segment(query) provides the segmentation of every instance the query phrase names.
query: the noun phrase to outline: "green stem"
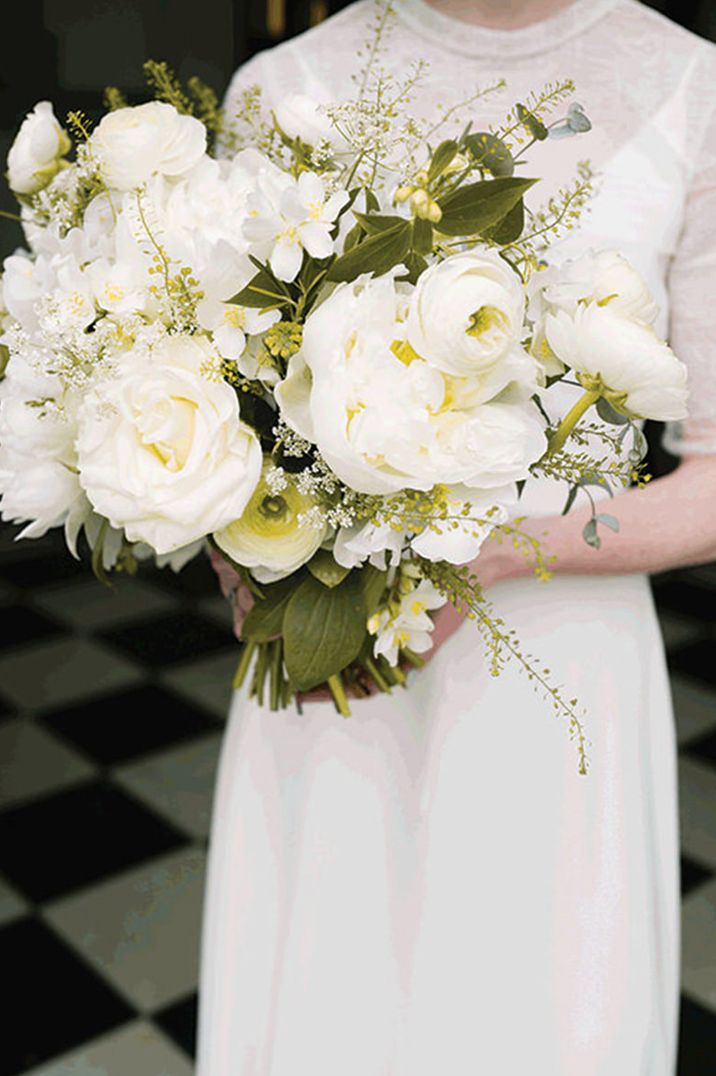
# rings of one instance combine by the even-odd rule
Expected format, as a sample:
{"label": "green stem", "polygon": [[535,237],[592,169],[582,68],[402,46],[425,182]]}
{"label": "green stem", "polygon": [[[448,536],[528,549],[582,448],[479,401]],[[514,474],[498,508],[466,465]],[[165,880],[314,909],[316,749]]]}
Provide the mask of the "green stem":
{"label": "green stem", "polygon": [[340,673],[330,675],[327,682],[332,694],[338,710],[344,717],[349,717],[351,712]]}
{"label": "green stem", "polygon": [[247,675],[251,660],[258,644],[252,640],[244,644],[240,659],[237,666],[232,683],[232,688],[237,689],[241,687]]}
{"label": "green stem", "polygon": [[15,222],[22,223],[22,219],[21,216],[6,211],[0,210],[0,217],[6,219],[11,220]]}
{"label": "green stem", "polygon": [[389,693],[391,690],[391,686],[381,673],[376,663],[372,657],[366,656],[364,659],[364,663],[370,675],[382,692]]}
{"label": "green stem", "polygon": [[280,699],[282,680],[281,668],[283,656],[282,649],[282,639],[279,638],[271,643],[270,670],[270,707],[272,711],[278,710],[280,705]]}
{"label": "green stem", "polygon": [[425,664],[425,659],[410,649],[402,646],[401,651],[401,655],[412,665],[416,668],[422,668]]}
{"label": "green stem", "polygon": [[561,450],[573,429],[589,407],[599,399],[601,394],[599,391],[587,390],[575,403],[560,423],[555,433],[550,439],[547,455],[551,455]]}

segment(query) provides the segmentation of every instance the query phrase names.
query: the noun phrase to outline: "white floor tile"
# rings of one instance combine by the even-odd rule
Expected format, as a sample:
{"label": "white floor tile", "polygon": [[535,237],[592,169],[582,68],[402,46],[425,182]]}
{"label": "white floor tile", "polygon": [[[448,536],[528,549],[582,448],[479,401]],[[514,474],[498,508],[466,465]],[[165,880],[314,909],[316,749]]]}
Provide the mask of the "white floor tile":
{"label": "white floor tile", "polygon": [[716,868],[716,830],[714,806],[716,802],[716,768],[692,758],[682,757],[679,760],[679,785],[681,845],[685,854],[707,866]]}
{"label": "white floor tile", "polygon": [[156,1027],[143,1021],[137,1021],[126,1025],[63,1056],[28,1072],[24,1076],[192,1076],[193,1066],[185,1055]]}
{"label": "white floor tile", "polygon": [[5,807],[70,786],[90,777],[96,772],[95,767],[48,732],[26,719],[9,720],[0,726],[0,807]]}
{"label": "white floor tile", "polygon": [[716,878],[697,889],[685,899],[682,909],[682,986],[685,993],[704,1006],[716,1011]]}
{"label": "white floor tile", "polygon": [[130,620],[167,612],[178,607],[178,601],[169,594],[141,580],[115,577],[116,590],[110,591],[93,579],[44,589],[33,595],[33,603],[57,619],[72,627],[87,631],[99,628],[117,625]]}
{"label": "white floor tile", "polygon": [[119,768],[114,774],[114,780],[186,832],[197,838],[208,837],[215,777],[222,736],[219,732],[172,749],[155,754]]}
{"label": "white floor tile", "polygon": [[2,878],[0,878],[0,926],[3,926],[23,915],[28,910],[28,906],[24,899]]}
{"label": "white floor tile", "polygon": [[678,744],[682,746],[690,741],[716,729],[716,691],[710,690],[684,678],[672,675],[671,683],[676,721]]}
{"label": "white floor tile", "polygon": [[193,662],[182,663],[181,667],[166,671],[162,678],[175,690],[196,702],[221,718],[227,718],[232,692],[231,684],[241,654],[237,643],[236,650],[230,648],[210,657]]}
{"label": "white floor tile", "polygon": [[80,639],[65,639],[26,646],[0,657],[0,682],[2,693],[17,705],[29,708],[56,705],[82,699],[95,692],[102,692],[131,685],[142,677],[140,670],[116,652],[93,641]]}
{"label": "white floor tile", "polygon": [[199,938],[205,867],[205,855],[197,849],[189,848],[157,859],[116,877],[50,904],[42,912],[53,927],[95,967],[141,1012],[152,1012],[191,993],[197,987]]}

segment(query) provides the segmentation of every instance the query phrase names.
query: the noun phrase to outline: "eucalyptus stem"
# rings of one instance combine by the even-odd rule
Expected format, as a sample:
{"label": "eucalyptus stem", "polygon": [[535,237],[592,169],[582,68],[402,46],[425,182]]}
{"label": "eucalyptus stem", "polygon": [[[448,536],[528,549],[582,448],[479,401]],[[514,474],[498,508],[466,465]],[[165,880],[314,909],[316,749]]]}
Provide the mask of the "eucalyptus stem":
{"label": "eucalyptus stem", "polygon": [[555,433],[550,439],[547,455],[551,455],[561,450],[575,426],[589,407],[599,399],[601,395],[600,391],[587,390],[576,402],[561,421]]}
{"label": "eucalyptus stem", "polygon": [[330,675],[327,682],[333,696],[338,711],[345,717],[349,717],[351,713],[348,700],[340,673]]}
{"label": "eucalyptus stem", "polygon": [[250,640],[244,644],[239,662],[236,669],[232,683],[232,688],[237,689],[241,687],[244,682],[249,669],[250,663],[257,646],[256,641]]}

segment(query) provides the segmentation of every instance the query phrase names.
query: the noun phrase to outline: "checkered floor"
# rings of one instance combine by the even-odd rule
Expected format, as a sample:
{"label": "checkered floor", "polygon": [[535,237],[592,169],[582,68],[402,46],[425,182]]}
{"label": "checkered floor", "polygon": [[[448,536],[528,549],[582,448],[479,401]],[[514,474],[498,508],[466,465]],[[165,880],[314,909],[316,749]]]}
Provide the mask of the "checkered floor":
{"label": "checkered floor", "polygon": [[[178,577],[146,567],[135,580],[119,578],[117,593],[109,593],[69,558],[56,538],[14,544],[8,527],[0,529],[0,602],[4,607],[0,676],[0,958],[5,971],[6,997],[0,1053],[0,1076],[29,1073],[33,1076],[189,1076],[194,1042],[199,930],[212,785],[237,655],[226,602],[220,597],[208,561],[201,557]],[[712,612],[716,590],[716,565],[654,578],[672,669],[680,745],[683,867],[683,990],[680,1076],[711,1073],[716,1032],[716,668]]]}

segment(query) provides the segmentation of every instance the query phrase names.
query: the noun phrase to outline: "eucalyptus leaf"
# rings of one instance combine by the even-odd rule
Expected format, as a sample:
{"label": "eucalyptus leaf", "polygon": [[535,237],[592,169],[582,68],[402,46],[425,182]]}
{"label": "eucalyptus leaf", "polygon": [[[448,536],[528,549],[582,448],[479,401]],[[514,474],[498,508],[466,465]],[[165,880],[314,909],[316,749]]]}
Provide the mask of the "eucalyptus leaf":
{"label": "eucalyptus leaf", "polygon": [[400,223],[375,235],[371,236],[336,259],[328,271],[327,279],[335,281],[352,281],[363,273],[372,272],[374,276],[380,276],[394,266],[402,262],[410,247],[410,241],[412,233],[411,222],[401,219]]}
{"label": "eucalyptus leaf", "polygon": [[597,533],[597,524],[595,518],[591,518],[585,525],[582,531],[583,537],[587,544],[588,544],[597,550],[601,547],[601,540]]}
{"label": "eucalyptus leaf", "polygon": [[435,225],[436,229],[443,234],[453,236],[462,236],[480,234],[495,226],[507,216],[528,189],[536,183],[536,179],[511,177],[477,182],[463,186],[439,201],[443,214],[439,223]]}
{"label": "eucalyptus leaf", "polygon": [[610,514],[602,513],[598,513],[595,518],[607,526],[613,531],[618,533],[620,528],[618,519]]}
{"label": "eucalyptus leaf", "polygon": [[326,587],[312,575],[308,575],[295,591],[288,602],[283,620],[284,658],[291,685],[296,690],[306,691],[321,684],[350,664],[359,655],[366,633],[365,600],[357,573],[351,573],[342,583],[334,587]]}
{"label": "eucalyptus leaf", "polygon": [[282,634],[283,619],[288,602],[295,591],[299,576],[295,573],[291,576],[272,584],[264,585],[263,597],[256,600],[244,621],[241,630],[241,639],[257,642],[266,642]]}
{"label": "eucalyptus leaf", "polygon": [[307,567],[313,576],[326,586],[331,587],[339,585],[347,576],[351,569],[338,564],[329,550],[319,549],[312,559],[307,563]]}
{"label": "eucalyptus leaf", "polygon": [[514,169],[514,162],[511,154],[505,143],[497,136],[489,132],[478,132],[464,137],[463,142],[466,148],[476,163],[490,171],[495,177],[508,177],[513,175]]}
{"label": "eucalyptus leaf", "polygon": [[617,411],[604,396],[600,396],[596,403],[596,408],[597,412],[604,422],[619,425],[627,424],[629,420],[626,416]]}

